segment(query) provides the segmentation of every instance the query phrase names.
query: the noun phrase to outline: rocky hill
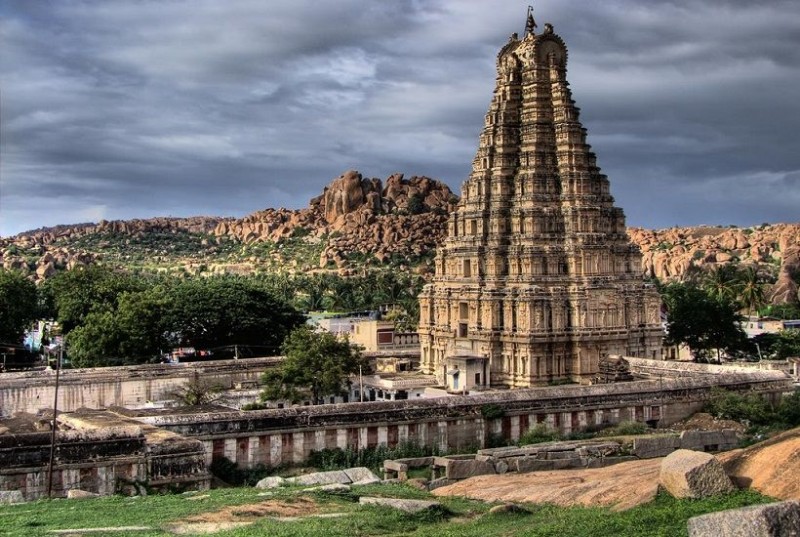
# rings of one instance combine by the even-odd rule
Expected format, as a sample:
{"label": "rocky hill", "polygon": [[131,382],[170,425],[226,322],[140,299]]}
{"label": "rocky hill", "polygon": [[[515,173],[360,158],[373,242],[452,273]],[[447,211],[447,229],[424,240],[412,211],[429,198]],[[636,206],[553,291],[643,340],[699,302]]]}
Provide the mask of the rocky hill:
{"label": "rocky hill", "polygon": [[[414,270],[422,274],[430,273],[434,251],[446,234],[447,215],[454,209],[458,199],[445,184],[427,177],[393,175],[384,180],[364,177],[358,171],[348,171],[335,179],[303,209],[268,208],[240,219],[215,217],[163,218],[83,224],[40,229],[0,240],[0,262],[6,268],[21,270],[40,281],[58,270],[98,262],[143,270],[190,273],[231,273],[335,271],[346,274],[371,268]],[[773,289],[775,302],[797,302],[797,280],[800,273],[800,224],[766,224],[749,228],[703,226],[657,230],[630,228],[627,233],[643,252],[642,274],[662,280],[682,280],[694,273],[728,263],[750,264],[776,283]]]}

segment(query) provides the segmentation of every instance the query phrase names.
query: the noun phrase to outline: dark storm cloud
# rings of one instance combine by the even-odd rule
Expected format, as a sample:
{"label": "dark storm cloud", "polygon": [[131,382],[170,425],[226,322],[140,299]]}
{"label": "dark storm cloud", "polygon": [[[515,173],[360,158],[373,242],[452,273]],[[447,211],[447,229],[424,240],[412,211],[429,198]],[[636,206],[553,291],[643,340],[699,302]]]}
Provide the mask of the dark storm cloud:
{"label": "dark storm cloud", "polygon": [[[382,179],[396,171],[440,177],[456,190],[467,175],[494,83],[495,54],[511,32],[522,32],[527,3],[442,0],[374,1],[340,0],[336,2],[236,0],[98,1],[76,2],[7,1],[0,5],[0,82],[2,86],[2,153],[0,163],[0,236],[39,226],[102,219],[198,214],[241,215],[270,206],[301,207],[330,180],[351,167]],[[536,2],[537,23],[552,22],[569,47],[569,80],[591,143],[630,224],[654,227],[695,223],[745,224],[798,219],[800,163],[795,135],[800,125],[800,101],[795,97],[800,77],[800,7],[796,2],[674,1],[550,2]]]}

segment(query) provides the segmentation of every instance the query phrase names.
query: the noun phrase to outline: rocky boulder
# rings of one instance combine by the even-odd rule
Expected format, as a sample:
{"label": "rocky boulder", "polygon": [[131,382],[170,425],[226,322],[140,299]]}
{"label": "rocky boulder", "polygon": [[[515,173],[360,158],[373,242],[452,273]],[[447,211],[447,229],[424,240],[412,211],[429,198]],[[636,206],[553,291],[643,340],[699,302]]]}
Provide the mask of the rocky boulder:
{"label": "rocky boulder", "polygon": [[752,488],[765,495],[784,500],[794,499],[800,501],[800,428],[795,428],[743,449],[731,451],[718,456],[726,472],[739,488]]}
{"label": "rocky boulder", "polygon": [[784,502],[750,506],[697,516],[688,520],[688,532],[690,537],[800,537],[800,501],[786,501]]}
{"label": "rocky boulder", "polygon": [[721,463],[711,454],[683,449],[679,449],[664,458],[661,464],[659,476],[659,483],[668,493],[677,498],[700,498],[733,492],[735,488],[725,472]]}

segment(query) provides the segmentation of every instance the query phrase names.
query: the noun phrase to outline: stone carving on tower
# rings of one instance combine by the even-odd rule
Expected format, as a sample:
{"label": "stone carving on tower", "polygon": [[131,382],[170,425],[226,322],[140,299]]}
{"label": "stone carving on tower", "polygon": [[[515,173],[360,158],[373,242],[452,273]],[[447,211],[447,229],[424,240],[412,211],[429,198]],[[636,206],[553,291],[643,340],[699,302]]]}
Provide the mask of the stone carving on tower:
{"label": "stone carving on tower", "polygon": [[426,285],[420,297],[421,368],[445,382],[448,357],[483,356],[488,363],[481,384],[522,388],[564,379],[587,383],[598,374],[600,360],[611,354],[661,358],[660,298],[655,288],[642,280],[640,251],[627,238],[623,210],[614,206],[607,177],[601,173],[589,145],[566,79],[567,48],[550,24],[538,35],[530,11],[523,39],[514,34],[498,54],[496,85],[469,178],[463,183],[461,200],[449,219],[447,239],[436,255],[434,283]]}

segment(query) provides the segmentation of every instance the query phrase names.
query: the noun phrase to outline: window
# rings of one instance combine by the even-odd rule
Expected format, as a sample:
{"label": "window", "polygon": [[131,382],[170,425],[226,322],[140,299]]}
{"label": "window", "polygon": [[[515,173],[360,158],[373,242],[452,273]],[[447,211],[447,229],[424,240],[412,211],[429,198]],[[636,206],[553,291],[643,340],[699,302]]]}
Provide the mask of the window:
{"label": "window", "polygon": [[471,277],[471,260],[467,259],[466,258],[463,262],[463,273],[464,277]]}

